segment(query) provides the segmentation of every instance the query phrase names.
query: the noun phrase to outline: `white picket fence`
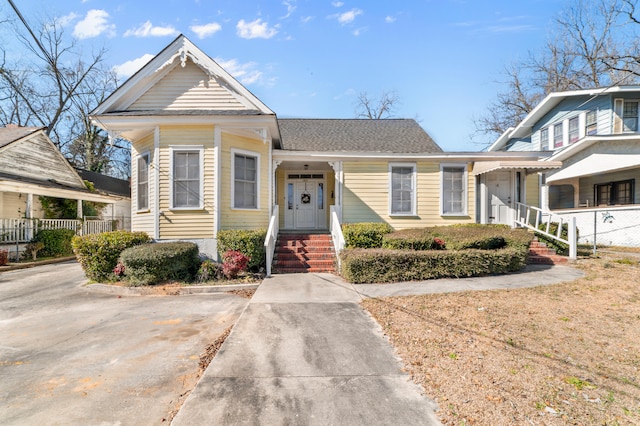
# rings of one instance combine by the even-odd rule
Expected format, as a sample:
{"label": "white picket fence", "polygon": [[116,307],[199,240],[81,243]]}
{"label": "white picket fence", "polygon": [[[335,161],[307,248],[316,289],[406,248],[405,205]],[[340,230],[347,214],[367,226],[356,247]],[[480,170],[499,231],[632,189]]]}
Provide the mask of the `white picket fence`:
{"label": "white picket fence", "polygon": [[110,220],[90,220],[54,219],[14,219],[0,218],[0,243],[18,243],[29,242],[39,230],[62,229],[69,229],[73,231],[78,235],[86,235],[112,231],[115,230],[114,222]]}

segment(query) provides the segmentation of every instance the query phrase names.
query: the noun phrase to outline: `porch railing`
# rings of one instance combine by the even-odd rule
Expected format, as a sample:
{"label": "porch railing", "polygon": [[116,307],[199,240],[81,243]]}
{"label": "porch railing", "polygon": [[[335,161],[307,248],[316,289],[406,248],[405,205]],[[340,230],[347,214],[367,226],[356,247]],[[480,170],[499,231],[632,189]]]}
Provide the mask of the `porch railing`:
{"label": "porch railing", "polygon": [[339,218],[339,207],[332,205],[330,208],[330,230],[333,244],[336,254],[337,261],[338,265],[338,269],[340,269],[340,251],[345,248],[345,241],[344,236],[341,229],[341,224]]}
{"label": "porch railing", "polygon": [[29,242],[39,230],[62,229],[69,229],[73,231],[78,235],[85,235],[113,231],[114,230],[114,222],[110,220],[88,220],[84,221],[80,220],[64,219],[30,219],[22,218],[18,219],[0,218],[0,243],[8,243],[8,244]]}
{"label": "porch railing", "polygon": [[266,256],[266,273],[267,277],[271,276],[272,265],[279,231],[279,225],[278,221],[279,217],[279,205],[274,205],[268,228],[267,233],[264,244]]}
{"label": "porch railing", "polygon": [[[530,206],[520,203],[515,203],[516,210],[515,212],[516,216],[514,221],[515,225],[531,229],[557,241],[567,244],[569,247],[569,258],[575,260],[577,257],[577,230],[575,217],[566,218],[561,215],[546,211],[536,207]],[[566,239],[562,237],[562,229],[566,223],[568,230]],[[551,232],[551,223],[558,223],[556,232]],[[544,224],[541,230],[540,224]]]}

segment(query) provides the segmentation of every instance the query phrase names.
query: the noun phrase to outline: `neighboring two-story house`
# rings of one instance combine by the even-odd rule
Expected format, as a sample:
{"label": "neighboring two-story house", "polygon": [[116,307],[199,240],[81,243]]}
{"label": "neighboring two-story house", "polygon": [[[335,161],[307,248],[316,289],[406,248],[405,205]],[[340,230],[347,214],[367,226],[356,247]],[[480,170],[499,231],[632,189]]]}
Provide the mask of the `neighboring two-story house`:
{"label": "neighboring two-story house", "polygon": [[598,243],[640,246],[640,189],[637,185],[640,180],[640,86],[616,86],[607,88],[551,93],[514,128],[508,130],[489,148],[489,152],[514,152],[537,151],[551,153],[547,161],[562,161],[562,168],[540,174],[540,203],[544,210],[550,210],[561,215],[577,217],[581,241]]}
{"label": "neighboring two-story house", "polygon": [[221,230],[267,228],[273,219],[281,231],[328,232],[332,223],[387,222],[397,229],[482,221],[511,223],[506,215],[501,218],[492,213],[488,189],[478,183],[483,179],[497,181],[508,174],[508,191],[499,193],[505,201],[538,198],[537,171],[560,166],[555,163],[537,161],[549,154],[539,152],[445,153],[414,119],[371,120],[357,119],[281,119],[259,99],[181,34],[91,113],[94,123],[112,134],[130,140],[132,147],[132,230],[146,232],[157,241],[181,239],[196,241],[203,253],[215,255],[217,232]]}

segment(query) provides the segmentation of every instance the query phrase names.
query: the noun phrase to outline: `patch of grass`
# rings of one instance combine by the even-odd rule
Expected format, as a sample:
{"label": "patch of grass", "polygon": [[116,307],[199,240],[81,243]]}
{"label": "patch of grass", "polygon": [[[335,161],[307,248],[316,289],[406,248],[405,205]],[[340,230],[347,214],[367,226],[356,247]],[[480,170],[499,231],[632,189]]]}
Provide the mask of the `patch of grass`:
{"label": "patch of grass", "polygon": [[580,379],[577,377],[573,376],[569,376],[564,379],[564,382],[568,384],[573,385],[577,390],[590,389],[596,389],[596,386],[589,382],[585,380]]}
{"label": "patch of grass", "polygon": [[639,261],[627,258],[621,258],[623,259],[618,259],[614,260],[615,263],[625,265],[637,265]]}

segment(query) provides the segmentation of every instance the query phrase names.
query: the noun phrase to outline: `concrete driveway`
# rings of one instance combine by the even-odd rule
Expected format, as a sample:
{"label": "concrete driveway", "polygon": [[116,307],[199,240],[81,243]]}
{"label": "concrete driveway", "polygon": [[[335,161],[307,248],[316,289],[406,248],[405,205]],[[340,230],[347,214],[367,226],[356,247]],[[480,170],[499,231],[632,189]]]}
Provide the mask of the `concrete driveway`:
{"label": "concrete driveway", "polygon": [[200,353],[228,327],[233,325],[247,304],[247,299],[225,293],[188,296],[121,296],[96,293],[81,287],[86,280],[79,265],[72,262],[0,273],[0,423],[4,425],[155,425],[162,424],[169,412],[177,407],[181,395],[195,385]]}

